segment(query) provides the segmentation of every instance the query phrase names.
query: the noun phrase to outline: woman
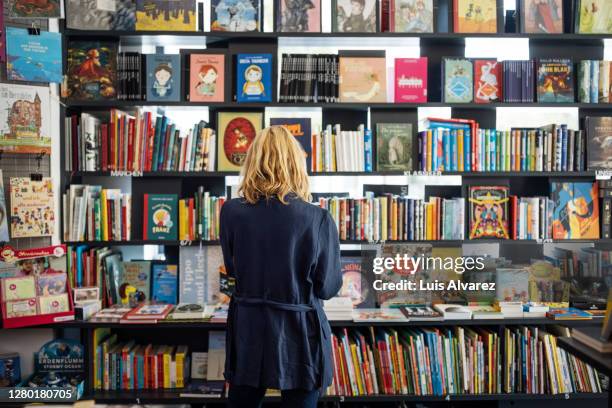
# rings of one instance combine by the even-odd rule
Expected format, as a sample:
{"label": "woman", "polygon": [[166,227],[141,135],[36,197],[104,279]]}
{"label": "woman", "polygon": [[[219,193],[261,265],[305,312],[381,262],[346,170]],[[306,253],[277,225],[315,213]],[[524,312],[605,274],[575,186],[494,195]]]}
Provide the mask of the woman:
{"label": "woman", "polygon": [[221,212],[221,242],[225,264],[228,274],[236,279],[235,291],[230,304],[227,335],[225,375],[230,384],[229,406],[233,408],[260,407],[266,388],[281,389],[283,407],[300,408],[315,407],[320,392],[330,385],[332,377],[330,326],[322,309],[321,300],[335,296],[341,287],[339,244],[338,232],[329,212],[309,203],[310,195],[303,149],[285,127],[274,126],[264,129],[254,140],[247,154],[242,171],[242,181],[239,191],[242,197],[225,202]]}

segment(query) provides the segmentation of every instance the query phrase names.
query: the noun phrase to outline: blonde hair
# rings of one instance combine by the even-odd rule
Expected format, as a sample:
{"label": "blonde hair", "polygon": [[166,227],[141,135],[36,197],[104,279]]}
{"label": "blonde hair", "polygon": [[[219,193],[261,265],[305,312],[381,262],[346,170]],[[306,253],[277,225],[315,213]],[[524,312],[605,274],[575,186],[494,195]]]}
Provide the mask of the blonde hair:
{"label": "blonde hair", "polygon": [[253,204],[263,198],[277,197],[282,203],[287,204],[286,198],[287,194],[292,193],[305,201],[310,201],[309,182],[305,161],[305,154],[299,143],[285,126],[271,126],[264,129],[256,136],[247,153],[241,172],[242,180],[239,191],[247,202]]}

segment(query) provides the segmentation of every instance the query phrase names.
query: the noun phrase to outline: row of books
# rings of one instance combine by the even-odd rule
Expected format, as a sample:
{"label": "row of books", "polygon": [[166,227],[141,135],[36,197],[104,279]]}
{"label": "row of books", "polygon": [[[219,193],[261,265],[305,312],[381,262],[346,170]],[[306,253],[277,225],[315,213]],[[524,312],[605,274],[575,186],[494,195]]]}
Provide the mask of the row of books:
{"label": "row of books", "polygon": [[548,258],[554,265],[559,267],[561,278],[565,279],[586,278],[604,278],[610,275],[612,271],[612,251],[604,249],[591,247],[585,247],[577,249],[554,247],[553,257]]}
{"label": "row of books", "polygon": [[311,171],[316,172],[345,172],[349,171],[360,172],[372,172],[373,164],[372,133],[370,129],[366,129],[364,125],[360,125],[356,131],[352,131],[342,130],[340,124],[335,126],[329,125],[321,132],[316,132],[312,135],[311,142]]}
{"label": "row of books", "polygon": [[203,240],[205,241],[218,240],[220,231],[219,228],[220,211],[227,198],[223,197],[219,197],[211,196],[209,192],[205,192],[203,187],[199,187],[194,198],[184,199],[179,200],[179,226],[178,239],[191,241],[194,240]]}
{"label": "row of books", "polygon": [[281,71],[279,97],[279,102],[322,103],[339,102],[339,56],[334,54],[282,54]]}
{"label": "row of books", "polygon": [[608,103],[612,102],[612,95],[610,91],[612,67],[609,61],[587,60],[581,60],[578,65],[578,75],[577,79],[578,89],[578,101],[582,103]]}
{"label": "row of books", "polygon": [[108,115],[98,117],[88,113],[66,117],[66,169],[72,171],[212,171],[215,167],[215,159],[216,141],[215,132],[207,126],[206,122],[200,121],[186,131],[182,130],[166,116],[139,109],[130,113],[115,109],[111,109]]}

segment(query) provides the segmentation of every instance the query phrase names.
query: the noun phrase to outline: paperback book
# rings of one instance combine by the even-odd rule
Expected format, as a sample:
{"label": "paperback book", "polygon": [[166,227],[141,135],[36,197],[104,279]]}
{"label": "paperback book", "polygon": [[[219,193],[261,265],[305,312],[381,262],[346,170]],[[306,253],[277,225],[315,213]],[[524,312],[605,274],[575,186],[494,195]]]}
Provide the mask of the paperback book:
{"label": "paperback book", "polygon": [[218,148],[218,171],[238,171],[245,160],[247,151],[258,132],[261,131],[263,124],[263,117],[262,113],[256,112],[219,112],[217,122],[218,128],[217,134],[220,138],[217,144]]}
{"label": "paperback book", "polygon": [[428,77],[427,73],[428,63],[427,57],[419,58],[395,58],[395,93],[394,97],[395,103],[422,103],[427,102]]}
{"label": "paperback book", "polygon": [[105,30],[128,31],[134,31],[136,23],[136,4],[134,0],[116,0],[113,2],[90,0],[65,0],[66,14],[66,25],[68,29],[85,30]]}
{"label": "paperback book", "polygon": [[612,33],[612,10],[607,0],[576,0],[575,11],[575,32],[582,34],[607,34]]}
{"label": "paperback book", "polygon": [[502,64],[495,60],[474,60],[474,102],[479,103],[501,102],[502,98]]}
{"label": "paperback book", "polygon": [[248,32],[262,31],[261,23],[261,0],[211,0],[211,31]]}
{"label": "paperback book", "polygon": [[356,33],[375,32],[378,30],[378,0],[360,0],[356,1],[346,0],[332,0],[332,32],[352,32]]}
{"label": "paperback book", "polygon": [[181,89],[181,64],[179,55],[157,54],[146,55],[146,68],[147,82],[146,99],[149,101],[180,101]]}
{"label": "paperback book", "polygon": [[272,86],[272,54],[237,54],[236,79],[236,97],[238,102],[271,102],[273,93]]}
{"label": "paperback book", "polygon": [[599,117],[589,116],[585,118],[585,123],[587,139],[588,159],[588,170],[599,170],[612,169],[612,145],[609,139],[612,134],[612,117]]}
{"label": "paperback book", "polygon": [[151,286],[151,261],[123,261],[123,282],[121,286],[128,285],[134,287],[136,291],[134,295],[138,302],[149,301],[151,300],[150,290]]}
{"label": "paperback book", "polygon": [[498,16],[497,7],[497,0],[453,0],[454,22],[454,33],[497,33],[497,20]]}
{"label": "paperback book", "polygon": [[37,35],[31,35],[27,28],[5,27],[6,42],[7,76],[8,80],[22,81],[56,83],[61,83],[63,78],[62,67],[62,39],[61,34],[47,31],[42,31]]}
{"label": "paperback book", "polygon": [[551,182],[551,197],[554,207],[552,226],[553,239],[599,239],[599,197],[598,184],[590,182]]}
{"label": "paperback book", "polygon": [[459,59],[445,58],[442,63],[443,67],[443,100],[447,103],[469,103],[473,101],[474,78],[474,70],[472,61],[465,59]]}
{"label": "paperback book", "polygon": [[389,10],[390,21],[389,25],[392,32],[423,33],[434,33],[434,4],[433,0],[390,0],[390,6],[391,10]]}
{"label": "paperback book", "polygon": [[558,34],[563,33],[563,0],[522,0],[520,3],[520,20],[521,32],[526,33],[535,33]]}
{"label": "paperback book", "polygon": [[198,102],[225,102],[224,88],[225,74],[225,54],[203,53],[195,53],[189,55],[189,92],[188,97],[189,101]]}
{"label": "paperback book", "polygon": [[178,266],[172,264],[152,263],[152,294],[151,298],[154,303],[176,304],[178,300]]}

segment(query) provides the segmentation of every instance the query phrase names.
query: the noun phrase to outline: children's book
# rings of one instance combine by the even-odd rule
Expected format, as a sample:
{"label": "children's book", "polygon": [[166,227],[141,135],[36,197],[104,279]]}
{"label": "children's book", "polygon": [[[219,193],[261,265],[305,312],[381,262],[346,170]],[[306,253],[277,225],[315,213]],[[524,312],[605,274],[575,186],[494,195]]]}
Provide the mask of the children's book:
{"label": "children's book", "polygon": [[556,34],[563,33],[563,0],[522,0],[520,3],[520,19],[521,32],[526,33],[535,33]]}
{"label": "children's book", "polygon": [[413,135],[411,123],[376,123],[376,130],[377,149],[376,158],[376,168],[378,172],[393,171],[407,171],[412,170],[412,141]]}
{"label": "children's book", "polygon": [[479,103],[488,103],[501,101],[502,97],[502,65],[496,60],[474,60],[474,102]]}
{"label": "children's book", "polygon": [[443,61],[443,101],[447,103],[470,103],[473,99],[473,85],[474,81],[473,72],[473,65],[472,61],[465,59],[444,58]]}
{"label": "children's book", "polygon": [[540,59],[538,62],[537,85],[537,102],[549,102],[570,103],[574,102],[574,85],[573,64],[570,59]]}
{"label": "children's book", "polygon": [[137,31],[196,31],[197,22],[196,11],[196,0],[136,0],[136,20],[135,27]]}
{"label": "children's book", "polygon": [[378,29],[378,0],[332,0],[332,32],[350,32],[355,33],[376,32]]}
{"label": "children's book", "polygon": [[594,34],[598,33],[603,34],[607,34],[612,33],[612,8],[610,7],[609,0],[576,0],[574,9],[575,11],[576,22],[575,31],[581,34]]}
{"label": "children's book", "polygon": [[391,20],[390,25],[391,31],[396,32],[419,33],[434,33],[434,7],[433,0],[391,0],[391,5],[390,16]]}
{"label": "children's book", "polygon": [[67,58],[67,82],[66,97],[77,100],[96,100],[115,99],[117,92],[116,85],[117,42],[70,41],[68,45]]}
{"label": "children's book", "polygon": [[225,76],[225,54],[203,53],[194,53],[189,56],[189,93],[188,97],[189,101],[200,102],[225,102],[224,86]]}
{"label": "children's book", "polygon": [[217,121],[218,129],[217,134],[219,139],[217,145],[218,171],[239,171],[246,157],[246,153],[257,133],[261,131],[263,123],[263,115],[259,112],[219,112]]}
{"label": "children's book", "polygon": [[529,270],[521,268],[497,268],[496,273],[496,296],[498,301],[505,302],[509,302],[520,301],[524,303],[529,302],[529,279],[530,277]]}
{"label": "children's book", "polygon": [[151,54],[146,56],[146,70],[147,74],[146,96],[148,101],[180,101],[181,89],[181,64],[179,55],[157,54]]}
{"label": "children's book", "polygon": [[469,239],[509,239],[509,188],[505,186],[469,186]]}
{"label": "children's book", "polygon": [[551,308],[546,314],[547,317],[556,320],[589,320],[593,318],[591,314],[585,311],[572,307],[565,308]]}
{"label": "children's book", "polygon": [[453,0],[454,16],[454,33],[497,33],[497,21],[498,15],[497,4],[497,0]]}
{"label": "children's book", "polygon": [[381,57],[353,56],[340,55],[339,62],[340,81],[339,88],[339,92],[340,102],[351,102],[355,103],[374,102],[378,102],[382,103],[387,102],[386,85],[386,61],[384,56]]}
{"label": "children's book", "polygon": [[176,240],[178,232],[178,196],[175,194],[144,194],[143,240]]}
{"label": "children's book", "polygon": [[307,160],[307,168],[311,169],[311,139],[312,135],[311,118],[307,117],[302,118],[270,118],[270,125],[273,126],[278,125],[286,127],[299,142],[303,149]]}
{"label": "children's book", "polygon": [[258,31],[262,31],[261,12],[261,0],[211,0],[211,31],[249,32]]}
{"label": "children's book", "polygon": [[272,102],[272,54],[237,54],[236,81],[236,97],[238,102]]}
{"label": "children's book", "polygon": [[597,182],[551,182],[551,196],[554,206],[552,225],[552,239],[599,239],[599,191]]}
{"label": "children's book", "polygon": [[62,38],[60,33],[41,31],[36,35],[30,34],[27,28],[6,27],[6,46],[7,68],[7,76],[8,80],[50,83],[61,83],[63,78],[62,65]]}
{"label": "children's book", "polygon": [[321,6],[321,0],[276,0],[276,6],[275,10],[276,18],[276,32],[321,32],[321,19],[322,15]]}
{"label": "children's book", "polygon": [[151,261],[125,261],[123,267],[123,282],[132,286],[136,289],[136,298],[138,302],[148,301],[151,300],[150,294],[151,282]]}
{"label": "children's book", "polygon": [[428,76],[427,74],[428,64],[428,60],[426,56],[419,58],[395,58],[395,93],[394,97],[395,103],[422,103],[427,102]]}
{"label": "children's book", "polygon": [[177,304],[178,286],[178,269],[177,265],[170,264],[154,263],[152,266],[152,301],[156,303]]}
{"label": "children's book", "polygon": [[54,231],[55,217],[55,208],[52,178],[46,177],[39,181],[35,181],[28,177],[12,177],[10,181],[11,230],[11,238],[18,238],[52,236]]}

